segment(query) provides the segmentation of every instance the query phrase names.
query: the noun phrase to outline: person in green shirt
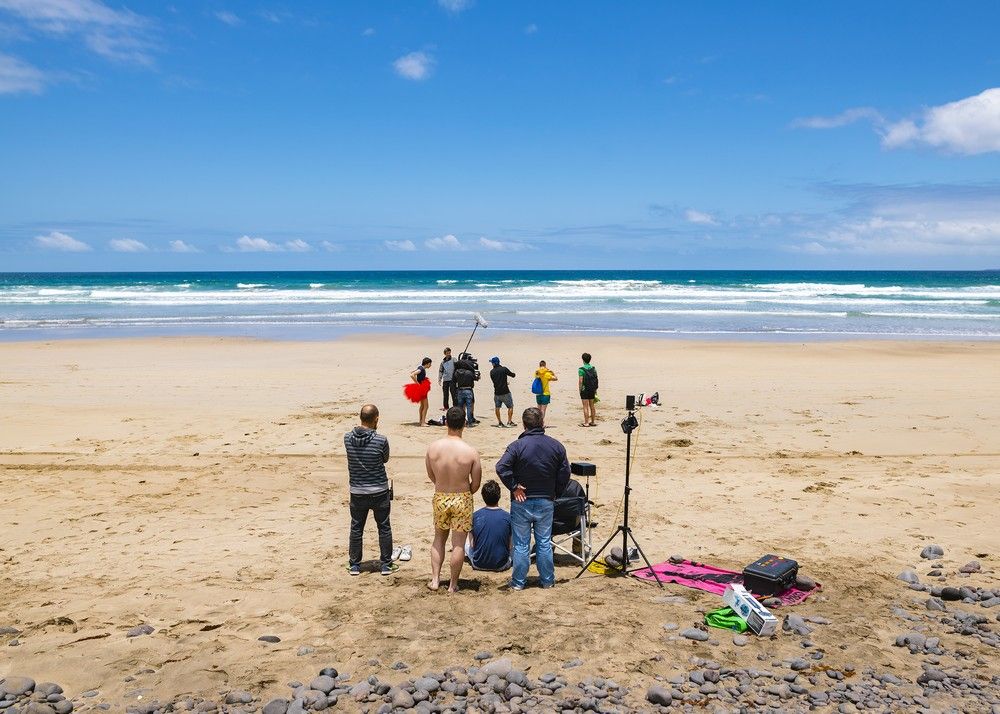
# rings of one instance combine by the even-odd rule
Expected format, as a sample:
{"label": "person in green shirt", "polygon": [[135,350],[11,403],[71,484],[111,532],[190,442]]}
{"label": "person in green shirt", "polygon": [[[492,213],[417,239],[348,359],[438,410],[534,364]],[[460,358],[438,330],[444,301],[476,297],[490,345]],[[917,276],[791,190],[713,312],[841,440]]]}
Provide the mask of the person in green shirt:
{"label": "person in green shirt", "polygon": [[589,427],[596,426],[596,417],[595,404],[598,381],[597,370],[591,363],[592,356],[588,353],[582,353],[583,364],[578,370],[578,383],[583,412],[583,421],[580,426]]}

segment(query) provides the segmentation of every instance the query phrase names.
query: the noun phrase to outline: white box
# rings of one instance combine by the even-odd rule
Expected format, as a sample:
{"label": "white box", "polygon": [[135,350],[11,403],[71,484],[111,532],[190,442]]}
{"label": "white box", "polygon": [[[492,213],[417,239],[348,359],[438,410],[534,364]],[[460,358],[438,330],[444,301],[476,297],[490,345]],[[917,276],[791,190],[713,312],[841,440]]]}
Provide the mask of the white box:
{"label": "white box", "polygon": [[728,584],[724,592],[723,600],[737,615],[746,621],[749,629],[758,636],[769,637],[776,632],[778,620],[740,584]]}

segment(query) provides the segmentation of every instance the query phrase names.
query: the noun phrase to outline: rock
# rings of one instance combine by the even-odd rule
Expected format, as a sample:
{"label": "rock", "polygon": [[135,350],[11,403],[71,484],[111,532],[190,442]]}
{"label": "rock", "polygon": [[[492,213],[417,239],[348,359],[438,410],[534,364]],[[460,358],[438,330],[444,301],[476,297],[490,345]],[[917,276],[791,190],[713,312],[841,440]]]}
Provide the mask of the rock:
{"label": "rock", "polygon": [[14,627],[8,626],[0,627],[0,636],[5,635],[16,635],[21,634],[21,631]]}
{"label": "rock", "polygon": [[408,669],[409,667],[407,664],[401,661],[397,661],[391,665],[391,669],[398,671]]}
{"label": "rock", "polygon": [[431,693],[436,692],[440,687],[440,682],[436,679],[426,676],[417,679],[414,683],[414,685],[417,689]]}
{"label": "rock", "polygon": [[897,577],[897,579],[910,584],[914,584],[919,583],[919,576],[912,570],[903,570]]}
{"label": "rock", "polygon": [[776,608],[781,607],[782,603],[781,598],[773,597],[765,598],[761,603],[767,608]]}
{"label": "rock", "polygon": [[959,572],[964,573],[970,574],[979,572],[981,569],[981,564],[977,561],[971,561],[959,569]]}
{"label": "rock", "polygon": [[258,637],[258,641],[269,643],[277,643],[281,641],[279,636],[272,635],[263,635]]}
{"label": "rock", "polygon": [[415,706],[415,702],[413,697],[409,693],[404,690],[398,690],[392,697],[391,705],[396,708],[408,709]]}
{"label": "rock", "polygon": [[576,658],[563,663],[562,668],[565,669],[575,668],[584,664],[584,660]]}
{"label": "rock", "polygon": [[934,545],[929,545],[923,548],[920,554],[921,558],[934,560],[944,556],[944,550],[940,545],[932,544]]}
{"label": "rock", "polygon": [[57,684],[49,682],[37,683],[34,689],[35,694],[40,694],[46,697],[55,694],[62,694],[63,690],[61,686]]}
{"label": "rock", "polygon": [[305,656],[314,653],[315,651],[314,647],[302,645],[297,649],[296,654],[298,656]]}
{"label": "rock", "polygon": [[943,601],[934,597],[930,597],[926,602],[926,609],[933,611],[946,611],[947,609]]}
{"label": "rock", "polygon": [[126,634],[127,639],[151,634],[155,631],[155,628],[147,624],[142,624],[129,629]]}
{"label": "rock", "polygon": [[23,710],[23,714],[55,714],[55,710],[50,705],[38,702],[30,702],[27,707]]}
{"label": "rock", "polygon": [[733,636],[733,644],[739,647],[746,646],[749,642],[749,638],[744,635],[737,634]]}
{"label": "rock", "polygon": [[709,638],[709,633],[703,630],[692,627],[691,628],[687,628],[680,633],[682,637],[692,640],[699,641],[707,641]]}
{"label": "rock", "polygon": [[332,677],[325,675],[320,675],[312,680],[309,685],[310,689],[320,691],[327,694],[336,687],[336,680]]}
{"label": "rock", "polygon": [[816,582],[812,578],[799,574],[796,578],[796,585],[800,590],[809,591],[816,588]]}
{"label": "rock", "polygon": [[650,703],[662,706],[670,706],[672,703],[672,697],[670,691],[660,686],[652,686],[647,690],[646,699]]}
{"label": "rock", "polygon": [[675,623],[670,622],[668,623],[664,623],[662,626],[664,630],[668,631],[672,631],[678,629],[678,625]]}
{"label": "rock", "polygon": [[63,699],[51,705],[57,714],[70,714],[74,709],[74,705],[72,701]]}
{"label": "rock", "polygon": [[832,624],[830,620],[824,617],[820,616],[809,616],[805,618],[807,622],[815,624],[823,625],[827,625]]}
{"label": "rock", "polygon": [[518,697],[522,696],[524,692],[523,688],[519,685],[514,683],[509,683],[506,688],[504,694],[508,700]]}
{"label": "rock", "polygon": [[942,571],[939,569],[932,569],[927,573],[928,577],[939,577],[942,575]]}
{"label": "rock", "polygon": [[943,587],[940,596],[944,601],[957,601],[963,599],[958,588],[950,587]]}
{"label": "rock", "polygon": [[281,698],[276,698],[268,702],[263,709],[263,714],[286,714],[289,706],[289,700]]}
{"label": "rock", "polygon": [[809,663],[805,660],[801,658],[797,658],[792,660],[790,664],[790,668],[795,671],[801,671],[809,668],[810,667]]}
{"label": "rock", "polygon": [[225,696],[225,704],[248,704],[253,701],[253,697],[249,692],[239,690],[230,692]]}
{"label": "rock", "polygon": [[923,685],[933,682],[942,682],[948,677],[945,673],[938,669],[933,668],[929,668],[917,677],[917,683]]}
{"label": "rock", "polygon": [[808,626],[802,617],[794,614],[789,614],[784,617],[782,623],[782,630],[793,632],[800,635],[807,635],[812,632],[812,628]]}
{"label": "rock", "polygon": [[32,678],[17,676],[7,676],[0,685],[0,693],[18,696],[32,692],[35,687],[35,682]]}
{"label": "rock", "polygon": [[367,698],[371,692],[371,685],[366,681],[355,685],[349,690],[349,694],[358,701],[361,701]]}
{"label": "rock", "polygon": [[486,675],[487,677],[492,674],[495,674],[499,677],[505,677],[512,669],[512,664],[510,660],[506,658],[501,658],[490,662],[483,666],[480,671]]}
{"label": "rock", "polygon": [[335,679],[339,678],[339,673],[335,668],[331,667],[327,667],[320,670],[319,675],[322,676],[328,676]]}
{"label": "rock", "polygon": [[480,651],[475,654],[474,657],[477,661],[482,661],[492,659],[494,656],[492,652],[486,651]]}

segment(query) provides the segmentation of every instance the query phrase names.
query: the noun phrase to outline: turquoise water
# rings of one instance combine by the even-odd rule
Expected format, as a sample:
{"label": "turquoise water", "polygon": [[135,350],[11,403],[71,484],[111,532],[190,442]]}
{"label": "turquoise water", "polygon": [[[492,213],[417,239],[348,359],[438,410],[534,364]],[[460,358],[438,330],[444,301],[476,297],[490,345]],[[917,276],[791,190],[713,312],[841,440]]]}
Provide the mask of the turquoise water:
{"label": "turquoise water", "polygon": [[821,271],[469,271],[461,272],[209,272],[187,273],[0,273],[0,339],[22,339],[177,334],[244,335],[296,339],[322,338],[357,330],[455,331],[471,327],[474,312],[484,315],[493,330],[613,332],[685,337],[808,338],[903,337],[925,339],[1000,339],[1000,272]]}

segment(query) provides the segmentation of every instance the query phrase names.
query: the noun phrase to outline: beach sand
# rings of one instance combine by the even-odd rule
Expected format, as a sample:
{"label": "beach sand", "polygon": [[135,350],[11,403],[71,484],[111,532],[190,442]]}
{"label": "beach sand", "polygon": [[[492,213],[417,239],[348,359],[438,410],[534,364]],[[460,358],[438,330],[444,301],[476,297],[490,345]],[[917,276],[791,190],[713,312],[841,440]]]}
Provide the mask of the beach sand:
{"label": "beach sand", "polygon": [[[461,593],[428,592],[431,489],[424,472],[424,448],[440,431],[415,426],[416,408],[403,400],[401,388],[422,355],[438,360],[446,341],[458,352],[465,340],[394,335],[353,337],[326,343],[197,338],[0,343],[0,487],[4,511],[0,551],[0,624],[22,632],[0,637],[0,675],[20,674],[60,683],[71,694],[93,689],[117,711],[124,704],[188,693],[210,697],[237,687],[264,698],[287,695],[288,680],[308,681],[323,665],[392,682],[450,665],[470,665],[480,649],[510,658],[533,677],[580,657],[572,676],[603,675],[637,688],[638,701],[653,678],[689,670],[692,655],[733,667],[763,666],[804,653],[799,637],[784,633],[737,648],[728,632],[712,630],[714,643],[683,640],[665,622],[689,628],[721,599],[671,584],[663,590],[634,580],[577,574],[570,563],[558,566],[556,589],[508,592],[504,575],[464,571]],[[930,584],[919,550],[932,542],[942,545],[948,584],[1000,588],[997,496],[1000,472],[1000,344],[944,342],[732,343],[486,333],[472,345],[482,365],[495,353],[514,371],[515,420],[532,400],[528,387],[539,358],[558,374],[547,424],[575,460],[592,461],[599,471],[592,485],[598,545],[616,525],[624,474],[623,404],[626,393],[659,391],[662,408],[642,410],[632,474],[632,526],[654,563],[676,554],[736,570],[767,552],[793,557],[824,589],[799,606],[775,611],[828,618],[810,637],[830,667],[873,667],[913,683],[925,660],[892,643],[913,626],[892,612],[895,606],[923,618],[928,594],[909,590],[895,576],[911,566]],[[414,556],[392,577],[347,575],[348,496],[342,441],[363,402],[377,403],[393,453],[388,468],[395,485],[392,524],[396,544],[413,544]],[[465,435],[482,453],[485,476],[518,430],[492,427],[492,390],[486,379],[476,390],[482,424]],[[986,679],[1000,675],[997,651],[974,638],[942,633],[942,666],[975,663]],[[598,429],[581,429],[575,377],[579,353],[591,351],[601,379]],[[364,554],[374,568],[378,540],[369,521]],[[983,571],[961,579],[954,571],[977,558]],[[127,639],[126,630],[146,622],[155,632]],[[433,390],[430,414],[439,415],[438,389]],[[281,637],[276,645],[257,641],[262,634]],[[994,618],[999,610],[966,607]],[[399,659],[409,671],[389,669]]]}

